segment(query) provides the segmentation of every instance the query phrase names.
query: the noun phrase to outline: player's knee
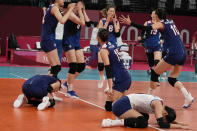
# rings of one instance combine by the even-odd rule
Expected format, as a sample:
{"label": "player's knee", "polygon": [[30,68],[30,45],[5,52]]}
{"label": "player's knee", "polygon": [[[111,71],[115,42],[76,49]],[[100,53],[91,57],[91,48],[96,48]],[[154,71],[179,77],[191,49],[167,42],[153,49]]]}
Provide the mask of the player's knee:
{"label": "player's knee", "polygon": [[148,122],[149,119],[149,114],[145,113],[141,113]]}
{"label": "player's knee", "polygon": [[52,66],[50,72],[51,70],[51,74],[54,76],[52,77],[57,77],[58,74],[61,70],[61,65],[55,65],[57,66]]}
{"label": "player's knee", "polygon": [[104,63],[98,63],[98,69],[99,71],[103,71],[104,69]]}
{"label": "player's knee", "polygon": [[112,101],[106,101],[105,106],[105,110],[111,112],[112,110]]}
{"label": "player's knee", "polygon": [[152,68],[151,71],[151,81],[156,82],[160,81],[158,79],[158,77],[161,75],[158,75]]}
{"label": "player's knee", "polygon": [[128,118],[124,119],[124,126],[132,128],[146,128],[148,125],[148,121],[143,117],[145,116],[140,116],[136,118]]}
{"label": "player's knee", "polygon": [[82,73],[80,72],[84,71],[85,67],[85,63],[77,63],[77,72]]}
{"label": "player's knee", "polygon": [[178,80],[176,78],[168,77],[168,81],[170,85],[174,87],[175,84]]}
{"label": "player's knee", "polygon": [[49,99],[50,104],[49,107],[49,108],[54,106],[55,104],[55,100],[53,99]]}
{"label": "player's knee", "polygon": [[154,60],[154,65],[156,66],[159,62],[161,60]]}
{"label": "player's knee", "polygon": [[76,62],[73,62],[69,63],[69,71],[67,71],[71,74],[75,74],[75,73],[77,70],[77,63]]}

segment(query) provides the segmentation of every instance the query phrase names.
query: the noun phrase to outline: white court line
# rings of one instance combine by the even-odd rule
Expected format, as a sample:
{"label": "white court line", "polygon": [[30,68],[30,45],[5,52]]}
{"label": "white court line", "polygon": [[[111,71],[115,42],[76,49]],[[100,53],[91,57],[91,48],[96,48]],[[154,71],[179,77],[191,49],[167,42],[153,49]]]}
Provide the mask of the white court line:
{"label": "white court line", "polygon": [[[85,100],[79,98],[78,100],[79,100],[88,104],[92,105],[101,109],[105,110],[104,107],[102,107],[100,106]],[[148,126],[152,128],[156,129],[160,131],[165,131],[165,130],[155,127],[149,124]],[[8,73],[19,78],[27,80],[27,79],[18,75],[12,73]],[[65,95],[65,93],[61,91],[59,91],[57,92],[62,94]]]}

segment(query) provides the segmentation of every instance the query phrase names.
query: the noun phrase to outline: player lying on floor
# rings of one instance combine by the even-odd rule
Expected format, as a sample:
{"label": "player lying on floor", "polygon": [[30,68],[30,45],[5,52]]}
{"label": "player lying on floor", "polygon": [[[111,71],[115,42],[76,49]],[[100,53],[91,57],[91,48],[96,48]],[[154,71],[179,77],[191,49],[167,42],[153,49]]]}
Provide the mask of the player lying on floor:
{"label": "player lying on floor", "polygon": [[48,107],[52,107],[55,105],[55,101],[53,97],[53,92],[57,92],[61,87],[61,81],[58,79],[54,77],[47,75],[36,75],[32,77],[25,81],[22,87],[22,90],[23,94],[20,94],[16,100],[14,101],[13,105],[15,108],[19,108],[20,107],[24,104],[32,104],[33,106],[37,106],[38,111],[39,110],[43,110],[47,108]]}
{"label": "player lying on floor", "polygon": [[102,127],[124,126],[126,127],[135,128],[146,128],[148,125],[149,114],[155,114],[155,118],[157,119],[158,126],[161,128],[172,128],[187,129],[191,129],[185,124],[176,122],[175,120],[176,118],[176,114],[175,110],[169,107],[164,105],[162,99],[156,96],[145,94],[130,94],[128,95],[123,97],[118,100],[114,103],[112,107],[112,111],[115,116],[119,118],[120,119],[115,120],[107,119],[103,119],[102,123]]}

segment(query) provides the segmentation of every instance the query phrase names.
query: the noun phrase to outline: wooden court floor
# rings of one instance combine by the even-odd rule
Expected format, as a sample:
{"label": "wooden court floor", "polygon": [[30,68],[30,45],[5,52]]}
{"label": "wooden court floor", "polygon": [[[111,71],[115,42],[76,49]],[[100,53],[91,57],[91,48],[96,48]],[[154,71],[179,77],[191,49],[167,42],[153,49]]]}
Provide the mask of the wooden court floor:
{"label": "wooden court floor", "polygon": [[[105,128],[101,128],[101,122],[103,118],[115,118],[112,113],[106,112],[103,108],[105,101],[104,89],[97,89],[97,80],[76,80],[75,83],[74,88],[80,98],[79,100],[68,98],[58,92],[57,96],[64,98],[62,102],[57,102],[54,108],[49,109],[42,111],[37,111],[36,107],[33,107],[29,105],[25,105],[18,109],[14,109],[12,105],[14,101],[21,92],[21,87],[24,81],[23,79],[0,78],[0,130],[3,131],[130,131],[128,130],[139,131],[143,130],[146,131],[162,131],[162,129],[158,129],[150,127],[143,129],[134,129],[121,127]],[[197,120],[197,105],[195,101],[190,109],[182,109],[182,105],[184,100],[181,94],[177,91],[171,87],[165,82],[161,82],[161,86],[156,90],[156,95],[164,99],[164,103],[174,108],[177,112],[177,120],[188,124],[193,130],[197,130],[197,125],[195,124]],[[128,93],[146,93],[149,86],[149,82],[133,82],[132,87]],[[183,83],[193,95],[195,97],[197,93],[196,83]],[[149,122],[150,126],[157,122],[152,115]],[[180,131],[180,129],[177,130],[173,129],[173,131]]]}

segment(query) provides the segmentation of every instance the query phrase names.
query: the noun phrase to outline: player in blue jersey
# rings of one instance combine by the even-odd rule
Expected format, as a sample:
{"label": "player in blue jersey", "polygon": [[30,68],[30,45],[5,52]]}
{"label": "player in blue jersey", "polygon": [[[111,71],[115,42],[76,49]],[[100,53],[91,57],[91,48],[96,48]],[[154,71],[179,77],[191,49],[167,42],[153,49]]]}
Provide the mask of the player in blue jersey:
{"label": "player in blue jersey", "polygon": [[65,23],[70,15],[70,14],[75,6],[75,4],[70,4],[68,7],[67,11],[64,12],[64,16],[63,17],[59,10],[64,4],[64,0],[53,0],[54,4],[51,4],[47,10],[45,15],[44,17],[44,21],[42,25],[41,43],[41,47],[44,52],[45,52],[51,67],[50,71],[49,72],[52,76],[57,77],[58,74],[61,69],[61,66],[60,61],[58,57],[57,49],[55,41],[55,31],[58,21],[63,24],[64,23]]}
{"label": "player in blue jersey", "polygon": [[55,105],[55,101],[52,93],[57,91],[60,90],[61,85],[61,81],[58,79],[54,77],[47,75],[36,75],[32,77],[25,81],[22,87],[22,90],[23,94],[20,94],[16,100],[14,101],[13,105],[15,108],[19,108],[20,107],[24,104],[31,104],[35,106],[39,106],[36,108],[39,110],[43,110],[48,107],[52,107]]}
{"label": "player in blue jersey", "polygon": [[149,31],[159,29],[162,33],[164,41],[166,45],[167,50],[167,54],[166,55],[151,72],[151,77],[150,88],[155,89],[157,88],[158,77],[164,72],[169,69],[171,68],[170,75],[169,73],[168,80],[169,84],[174,87],[178,89],[183,95],[185,99],[185,101],[183,105],[183,108],[187,108],[191,105],[194,100],[194,99],[191,94],[186,89],[183,84],[179,81],[177,79],[186,60],[186,50],[182,41],[181,40],[179,32],[176,26],[172,20],[166,19],[166,15],[164,11],[160,9],[157,9],[155,13],[156,13],[156,18],[158,22],[154,24],[151,26],[144,26],[136,24],[132,22],[131,21],[129,15],[127,18],[122,15],[120,18],[121,23],[122,23],[136,27],[143,30]]}
{"label": "player in blue jersey", "polygon": [[85,18],[87,18],[83,15],[86,15],[84,3],[82,1],[78,1],[75,8],[71,14],[68,21],[64,24],[63,44],[63,49],[67,58],[69,65],[69,69],[67,77],[67,81],[62,85],[67,88],[67,91],[66,96],[73,98],[78,98],[78,96],[73,89],[73,84],[75,79],[85,68],[85,61],[83,51],[80,46],[80,38],[81,26],[85,26]]}
{"label": "player in blue jersey", "polygon": [[[153,67],[157,65],[161,59],[161,51],[160,38],[160,34],[159,30],[151,30],[151,31],[149,34],[148,32],[146,33],[143,31],[140,38],[139,36],[138,39],[139,40],[145,39],[144,46],[145,44],[145,49],[148,60],[148,63],[150,68],[147,72],[149,75],[151,71],[152,68],[153,70]],[[156,20],[156,17],[155,10],[153,10],[151,14],[151,16],[152,20],[146,21],[144,24],[144,26],[153,26],[151,25],[157,22]]]}
{"label": "player in blue jersey", "polygon": [[99,28],[104,28],[108,30],[110,34],[109,39],[108,41],[117,46],[117,37],[121,36],[120,35],[120,25],[115,13],[116,7],[112,5],[108,5],[107,7],[102,10],[101,11],[102,14],[104,18],[101,19],[99,23]]}
{"label": "player in blue jersey", "polygon": [[97,38],[101,45],[101,49],[100,52],[102,60],[103,60],[107,78],[109,87],[109,90],[105,93],[107,93],[107,99],[105,104],[105,108],[107,111],[111,111],[112,109],[112,103],[120,98],[125,95],[126,91],[130,88],[131,84],[131,78],[130,74],[126,68],[124,67],[123,62],[120,58],[119,52],[117,48],[110,42],[108,42],[109,34],[108,30],[101,28],[99,30]]}

